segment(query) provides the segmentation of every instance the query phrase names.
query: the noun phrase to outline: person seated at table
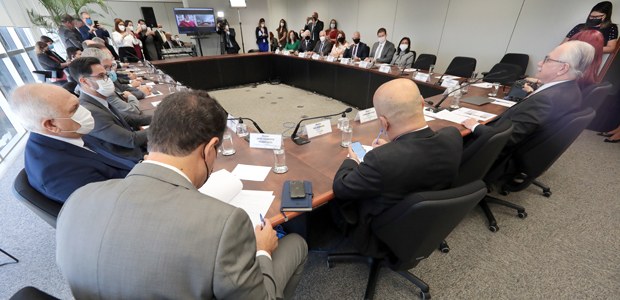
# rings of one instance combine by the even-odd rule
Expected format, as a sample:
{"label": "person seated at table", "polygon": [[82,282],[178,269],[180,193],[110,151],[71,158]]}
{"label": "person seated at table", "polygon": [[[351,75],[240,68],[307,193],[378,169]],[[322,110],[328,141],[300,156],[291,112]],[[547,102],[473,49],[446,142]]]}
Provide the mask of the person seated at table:
{"label": "person seated at table", "polygon": [[330,41],[332,44],[336,45],[337,43],[337,38],[340,31],[338,28],[338,25],[336,20],[335,19],[331,19],[329,28],[326,31],[326,36]]}
{"label": "person seated at table", "polygon": [[370,56],[364,60],[367,61],[373,61],[377,63],[390,63],[392,59],[395,52],[394,44],[387,40],[387,32],[385,28],[380,28],[377,32],[378,41],[374,43],[372,48],[370,52]]}
{"label": "person seated at table", "polygon": [[146,149],[148,129],[139,131],[140,126],[149,125],[152,116],[129,114],[123,114],[106,100],[115,93],[115,86],[104,67],[98,59],[93,57],[82,57],[73,61],[70,66],[71,73],[78,82],[81,90],[80,97],[80,104],[89,110],[95,120],[95,127],[89,134],[104,148],[116,155],[137,162],[143,159]]}
{"label": "person seated at table", "polygon": [[314,48],[314,44],[312,40],[311,39],[311,33],[309,30],[305,30],[301,35],[302,39],[300,42],[300,46],[298,51],[301,53],[304,52],[311,52]]}
{"label": "person seated at table", "polygon": [[351,58],[355,61],[363,60],[368,57],[370,49],[365,43],[361,42],[360,37],[360,33],[357,31],[353,33],[352,38],[353,44],[351,44],[345,52],[343,57],[347,58]]}
{"label": "person seated at table", "polygon": [[72,61],[74,59],[81,57],[82,51],[81,49],[74,47],[68,47],[66,50],[67,55],[67,59],[68,61]]}
{"label": "person seated at table", "polygon": [[319,42],[317,42],[313,50],[312,54],[316,53],[322,56],[326,56],[327,55],[331,52],[333,45],[326,37],[326,32],[324,31],[320,31],[319,36]]}
{"label": "person seated at table", "polygon": [[411,43],[409,37],[404,37],[400,40],[399,47],[394,54],[390,64],[400,67],[406,68],[411,67],[415,59],[414,54],[410,49]]}
{"label": "person seated at table", "polygon": [[462,152],[462,138],[460,132],[454,127],[447,127],[436,132],[427,125],[424,116],[424,100],[416,84],[411,79],[394,79],[380,86],[376,91],[373,98],[373,104],[380,122],[382,138],[374,140],[373,149],[366,154],[362,163],[349,146],[349,158],[345,159],[336,174],[333,182],[334,202],[334,220],[339,227],[348,233],[353,242],[363,254],[373,244],[369,226],[375,216],[379,215],[400,201],[409,194],[416,192],[438,190],[449,188],[458,173]]}
{"label": "person seated at table", "polygon": [[346,36],[344,32],[340,30],[339,29],[337,37],[336,42],[332,48],[332,49],[329,55],[338,58],[342,58],[345,51],[349,46],[348,42],[346,40]]}
{"label": "person seated at table", "polygon": [[616,48],[618,39],[618,28],[617,24],[612,23],[611,18],[612,17],[613,5],[610,1],[603,1],[595,5],[592,9],[585,23],[578,24],[569,32],[563,42],[569,41],[574,35],[583,30],[592,29],[599,31],[603,35],[604,41],[603,53],[613,53]]}
{"label": "person seated at table", "polygon": [[101,298],[155,299],[293,299],[296,287],[301,277],[307,255],[307,244],[299,235],[292,233],[278,239],[269,219],[253,228],[250,219],[244,210],[201,193],[197,189],[207,181],[214,169],[217,150],[226,129],[227,112],[204,91],[176,92],[166,97],[156,110],[149,136],[149,156],[134,168],[126,178],[88,185],[70,196],[58,218],[56,234],[57,240],[57,263],[68,282],[74,297],[78,299]]}
{"label": "person seated at table", "polygon": [[269,33],[270,49],[271,52],[275,52],[277,49],[282,48],[279,46],[279,42],[278,40],[273,33],[273,32],[270,31]]}
{"label": "person seated at table", "polygon": [[[49,54],[53,55],[56,59],[64,63],[66,60],[61,57],[58,53],[54,51],[55,47],[54,41],[50,38],[50,37],[43,35],[40,37],[40,41],[46,43],[48,46]],[[69,47],[66,49],[70,48],[72,47]]]}
{"label": "person seated at table", "polygon": [[534,76],[542,85],[518,104],[511,107],[499,116],[485,125],[479,124],[477,120],[471,118],[463,122],[464,126],[472,131],[472,137],[476,137],[487,131],[492,127],[498,126],[507,121],[511,121],[513,126],[513,132],[497,161],[502,161],[509,153],[529,136],[541,128],[557,124],[558,120],[571,113],[578,111],[581,107],[581,93],[577,81],[592,62],[595,51],[590,44],[580,41],[570,41],[560,45],[550,52],[543,60],[538,63],[538,73]]}
{"label": "person seated at table", "polygon": [[301,43],[300,42],[297,34],[295,31],[291,30],[290,32],[289,30],[289,41],[284,48],[284,50],[292,52],[298,51],[299,48]]}
{"label": "person seated at table", "polygon": [[58,54],[52,53],[47,43],[41,41],[35,42],[35,51],[37,59],[43,70],[56,72],[56,76],[52,75],[52,78],[49,79],[50,81],[55,83],[62,84],[66,83],[68,79],[66,73],[65,75],[64,70],[70,63],[61,58]]}
{"label": "person seated at table", "polygon": [[54,85],[34,83],[21,86],[16,89],[9,98],[9,105],[24,127],[30,132],[24,151],[25,169],[30,185],[45,196],[55,201],[62,203],[78,188],[90,183],[116,178],[124,178],[135,164],[135,163],[110,154],[99,147],[87,135],[94,126],[94,120],[89,111],[79,104],[78,98],[62,88]]}

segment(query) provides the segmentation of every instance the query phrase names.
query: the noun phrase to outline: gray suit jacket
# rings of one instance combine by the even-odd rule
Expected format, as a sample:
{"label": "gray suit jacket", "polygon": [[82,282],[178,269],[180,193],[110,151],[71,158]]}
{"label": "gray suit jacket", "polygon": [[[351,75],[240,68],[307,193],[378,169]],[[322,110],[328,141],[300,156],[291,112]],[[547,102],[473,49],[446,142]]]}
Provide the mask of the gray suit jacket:
{"label": "gray suit jacket", "polygon": [[390,63],[396,50],[394,44],[389,41],[386,41],[380,56],[376,58],[374,56],[378,46],[379,46],[379,42],[375,42],[373,45],[372,49],[371,49],[369,57],[374,58],[376,62],[381,63]]}
{"label": "gray suit jacket", "polygon": [[61,25],[58,30],[58,34],[60,37],[62,42],[65,46],[66,47],[75,47],[81,49],[82,49],[82,40],[83,42],[81,35],[79,32],[80,31],[72,30],[63,25]]}
{"label": "gray suit jacket", "polygon": [[[80,93],[80,104],[90,111],[95,121],[95,128],[88,134],[100,142],[100,146],[115,154],[116,155],[136,162],[142,159],[144,153],[142,149],[146,147],[148,130],[133,131],[138,127],[149,124],[152,116],[129,114],[122,114],[115,109],[113,105],[109,105],[109,109],[105,107],[95,99],[84,92]],[[120,119],[115,116],[121,116]],[[113,110],[116,114],[112,113]]]}
{"label": "gray suit jacket", "polygon": [[256,244],[252,226],[247,214],[242,210],[199,193],[189,181],[173,171],[154,164],[143,163],[137,165],[125,179],[90,184],[74,192],[62,208],[57,225],[57,263],[67,280],[76,299],[98,298],[103,299],[275,299],[276,288],[272,262],[265,256],[256,256]]}
{"label": "gray suit jacket", "polygon": [[329,54],[331,52],[333,45],[330,41],[326,39],[324,42],[323,48],[321,52],[321,48],[322,44],[320,40],[319,39],[314,47],[314,48],[313,52],[317,53],[317,54],[325,56]]}

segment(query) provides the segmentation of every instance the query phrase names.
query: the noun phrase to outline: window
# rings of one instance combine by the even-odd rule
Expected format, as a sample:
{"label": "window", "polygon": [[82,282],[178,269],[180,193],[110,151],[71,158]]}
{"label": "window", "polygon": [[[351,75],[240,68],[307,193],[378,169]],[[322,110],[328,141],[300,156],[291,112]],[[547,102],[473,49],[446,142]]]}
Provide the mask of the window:
{"label": "window", "polygon": [[19,49],[23,49],[23,46],[16,33],[13,27],[0,27],[0,41],[4,46],[7,51],[17,50]]}
{"label": "window", "polygon": [[12,115],[10,111],[6,100],[2,94],[0,94],[0,159],[3,161],[8,154],[19,141],[19,140],[26,132]]}
{"label": "window", "polygon": [[30,28],[16,28],[16,32],[21,42],[24,47],[33,47],[35,42],[33,37]]}
{"label": "window", "polygon": [[[16,80],[19,80],[20,85],[24,83],[21,78],[13,66],[10,58],[6,57],[0,60],[0,90],[3,94],[8,96],[13,88],[17,86]],[[8,60],[8,65],[6,64]],[[18,76],[13,76],[16,74]]]}
{"label": "window", "polygon": [[35,82],[35,80],[32,71],[34,71],[34,67],[27,54],[25,52],[18,55],[14,55],[10,57],[10,59],[23,82]]}

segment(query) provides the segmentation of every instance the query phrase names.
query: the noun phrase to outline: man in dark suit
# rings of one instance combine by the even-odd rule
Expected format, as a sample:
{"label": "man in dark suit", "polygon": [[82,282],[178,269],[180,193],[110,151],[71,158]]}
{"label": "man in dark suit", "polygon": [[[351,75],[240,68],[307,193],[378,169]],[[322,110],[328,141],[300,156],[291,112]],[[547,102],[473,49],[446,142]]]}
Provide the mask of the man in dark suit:
{"label": "man in dark suit", "polygon": [[318,14],[317,12],[313,12],[312,17],[312,21],[305,25],[304,30],[309,30],[311,33],[311,40],[316,43],[318,42],[319,38],[319,33],[323,31],[324,25],[323,21],[318,20]]}
{"label": "man in dark suit", "polygon": [[448,127],[436,132],[429,128],[423,116],[424,101],[415,83],[408,79],[395,79],[380,86],[374,94],[373,103],[380,121],[382,130],[388,140],[378,139],[373,142],[374,149],[368,152],[361,163],[355,153],[349,148],[349,158],[344,161],[335,175],[333,190],[335,195],[336,215],[335,220],[339,227],[345,230],[362,253],[371,251],[375,245],[369,226],[374,218],[400,201],[407,195],[415,192],[437,190],[448,188],[457,175],[462,153],[462,139],[459,131],[453,127]]}
{"label": "man in dark suit", "polygon": [[204,91],[171,93],[157,108],[151,127],[148,158],[134,168],[126,178],[89,185],[75,192],[67,202],[58,218],[57,231],[57,262],[76,299],[120,299],[292,299],[303,269],[307,254],[307,244],[298,234],[289,234],[278,240],[269,219],[253,228],[246,212],[242,209],[200,193],[197,189],[205,183],[213,170],[219,144],[226,129],[226,111]]}
{"label": "man in dark suit", "polygon": [[319,40],[314,47],[314,48],[312,52],[323,56],[329,55],[332,49],[333,45],[326,37],[326,35],[325,31],[321,31],[320,34]]}
{"label": "man in dark suit", "polygon": [[360,33],[356,31],[352,36],[353,44],[348,47],[345,51],[343,55],[344,58],[351,58],[355,61],[363,60],[369,56],[369,52],[370,50],[368,46],[364,43],[360,41]]}
{"label": "man in dark suit", "polygon": [[227,54],[238,54],[240,49],[240,48],[236,40],[236,34],[234,29],[229,27],[228,21],[219,22],[218,26],[217,33],[220,34],[221,41],[221,45],[223,45],[223,48]]}
{"label": "man in dark suit", "polygon": [[75,27],[75,23],[74,25],[75,20],[72,16],[67,14],[61,20],[62,25],[58,28],[58,34],[60,37],[63,44],[67,47],[72,46],[83,50],[82,45],[83,39],[79,31]]}
{"label": "man in dark suit", "polygon": [[75,190],[89,183],[125,177],[136,163],[114,156],[93,144],[90,139],[85,136],[94,126],[94,121],[89,111],[78,103],[78,98],[59,86],[46,84],[27,84],[16,89],[9,100],[11,108],[23,124],[30,132],[25,149],[25,168],[30,185],[35,189],[50,199],[63,203]]}
{"label": "man in dark suit", "polygon": [[80,98],[80,104],[87,108],[92,114],[95,121],[95,128],[88,134],[97,140],[101,146],[118,156],[137,162],[144,157],[147,141],[147,130],[139,130],[140,126],[149,125],[151,117],[145,115],[123,114],[105,100],[114,94],[115,88],[105,69],[98,59],[93,57],[83,57],[73,61],[70,66],[71,73],[79,83],[81,91]]}
{"label": "man in dark suit", "polygon": [[541,128],[553,125],[564,116],[580,109],[581,105],[581,93],[576,81],[591,63],[594,55],[594,50],[592,46],[579,40],[562,44],[549,53],[544,60],[538,63],[538,72],[535,76],[543,85],[523,100],[510,108],[497,118],[486,125],[481,125],[474,119],[469,119],[463,122],[464,126],[471,130],[474,138],[491,129],[487,128],[497,126],[507,121],[512,121],[513,131],[511,136],[497,161],[501,160],[530,135]]}
{"label": "man in dark suit", "polygon": [[374,43],[372,48],[369,54],[370,56],[364,60],[368,61],[373,61],[376,63],[390,63],[396,50],[394,44],[387,40],[387,32],[385,28],[380,28],[377,32],[378,41]]}
{"label": "man in dark suit", "polygon": [[311,34],[309,30],[305,30],[302,34],[302,38],[298,52],[302,53],[307,52],[312,52],[314,48],[315,44],[314,43],[311,39]]}

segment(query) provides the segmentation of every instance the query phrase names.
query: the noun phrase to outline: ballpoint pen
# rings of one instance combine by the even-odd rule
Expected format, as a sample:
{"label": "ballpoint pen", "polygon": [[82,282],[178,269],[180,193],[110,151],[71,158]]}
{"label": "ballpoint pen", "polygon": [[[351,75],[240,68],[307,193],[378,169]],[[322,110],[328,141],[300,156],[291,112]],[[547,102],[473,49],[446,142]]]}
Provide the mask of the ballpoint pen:
{"label": "ballpoint pen", "polygon": [[381,128],[379,133],[376,139],[375,138],[375,143],[378,144],[378,141],[380,137],[383,133],[383,129]]}
{"label": "ballpoint pen", "polygon": [[263,229],[265,225],[265,221],[262,215],[263,214],[259,214],[260,219],[261,223],[261,229]]}

